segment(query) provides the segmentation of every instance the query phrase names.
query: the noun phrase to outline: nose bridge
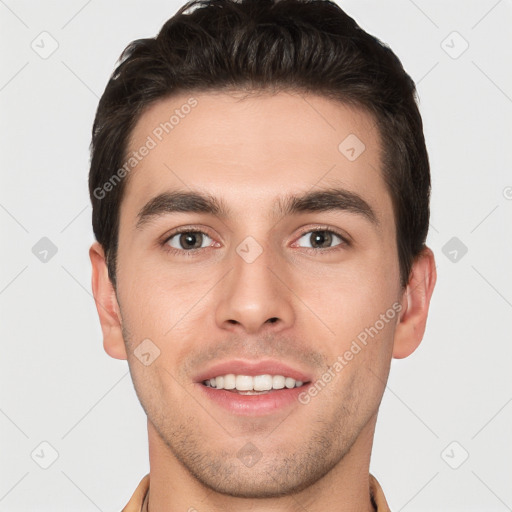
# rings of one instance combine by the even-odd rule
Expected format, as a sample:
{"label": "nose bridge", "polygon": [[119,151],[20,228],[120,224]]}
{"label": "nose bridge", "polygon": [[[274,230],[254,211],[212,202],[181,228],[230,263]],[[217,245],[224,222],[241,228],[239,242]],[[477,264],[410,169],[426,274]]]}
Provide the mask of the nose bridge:
{"label": "nose bridge", "polygon": [[270,246],[261,244],[253,237],[249,236],[235,247],[230,259],[232,271],[228,275],[223,286],[222,295],[216,311],[217,323],[225,327],[229,325],[240,324],[246,331],[255,332],[262,328],[265,323],[278,323],[283,327],[290,324],[293,320],[293,313],[289,289],[275,276],[280,274],[279,258],[274,255]]}

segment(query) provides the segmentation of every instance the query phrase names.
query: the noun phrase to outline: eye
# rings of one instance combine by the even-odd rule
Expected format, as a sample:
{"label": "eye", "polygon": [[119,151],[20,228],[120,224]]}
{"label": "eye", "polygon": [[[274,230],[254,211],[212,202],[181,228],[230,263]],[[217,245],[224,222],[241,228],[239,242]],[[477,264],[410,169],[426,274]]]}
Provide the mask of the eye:
{"label": "eye", "polygon": [[206,234],[200,231],[183,231],[170,236],[165,242],[165,244],[177,250],[183,250],[188,251],[205,247],[210,246],[213,240]]}
{"label": "eye", "polygon": [[[346,244],[348,244],[346,240],[340,235],[331,230],[316,230],[308,231],[299,238],[297,242],[301,247],[316,249],[327,249],[333,247],[332,243],[338,241],[335,246]],[[307,245],[300,245],[301,240]]]}

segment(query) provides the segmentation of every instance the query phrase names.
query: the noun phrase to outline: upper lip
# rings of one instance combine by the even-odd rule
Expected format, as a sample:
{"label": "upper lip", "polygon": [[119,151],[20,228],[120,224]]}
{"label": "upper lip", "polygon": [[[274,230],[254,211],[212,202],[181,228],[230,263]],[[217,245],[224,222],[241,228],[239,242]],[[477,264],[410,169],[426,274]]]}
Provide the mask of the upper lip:
{"label": "upper lip", "polygon": [[313,379],[308,373],[279,361],[270,359],[254,361],[239,359],[234,359],[216,363],[201,371],[195,378],[195,382],[202,382],[209,379],[229,374],[255,376],[268,374],[273,375],[281,375],[286,377],[290,377],[298,381],[309,382]]}

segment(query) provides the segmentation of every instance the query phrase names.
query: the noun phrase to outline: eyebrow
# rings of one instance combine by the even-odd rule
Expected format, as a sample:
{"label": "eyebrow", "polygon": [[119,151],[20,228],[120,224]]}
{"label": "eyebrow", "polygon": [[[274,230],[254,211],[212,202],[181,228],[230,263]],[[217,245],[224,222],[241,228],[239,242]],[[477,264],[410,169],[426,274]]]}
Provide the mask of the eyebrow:
{"label": "eyebrow", "polygon": [[307,213],[333,211],[344,211],[361,216],[376,226],[380,225],[377,215],[370,205],[358,194],[341,188],[330,188],[305,193],[301,195],[289,195],[278,201],[274,209],[274,215],[283,217],[299,213]]}
{"label": "eyebrow", "polygon": [[189,192],[173,191],[161,193],[147,202],[139,212],[136,228],[141,229],[149,222],[154,219],[169,213],[182,212],[205,213],[224,218],[229,217],[229,210],[225,204],[213,196],[197,192]]}
{"label": "eyebrow", "polygon": [[[303,194],[291,194],[279,199],[274,206],[272,213],[276,217],[285,217],[300,213],[306,213],[336,211],[344,211],[361,216],[376,226],[380,225],[376,213],[366,201],[358,194],[344,189],[336,188],[330,188],[314,191],[310,191]],[[230,210],[223,201],[213,196],[199,192],[187,191],[172,191],[162,193],[151,199],[142,207],[137,216],[136,228],[141,229],[152,220],[167,214],[178,212],[205,213],[226,219],[230,216]]]}

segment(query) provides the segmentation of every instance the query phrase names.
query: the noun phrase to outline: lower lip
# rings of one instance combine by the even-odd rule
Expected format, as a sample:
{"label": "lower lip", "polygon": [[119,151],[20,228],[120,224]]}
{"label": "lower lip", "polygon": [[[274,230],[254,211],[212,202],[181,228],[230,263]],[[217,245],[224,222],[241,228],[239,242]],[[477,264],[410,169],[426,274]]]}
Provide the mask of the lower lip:
{"label": "lower lip", "polygon": [[279,390],[275,390],[264,394],[254,395],[244,395],[226,390],[221,390],[198,383],[198,385],[208,398],[230,412],[234,414],[250,416],[270,414],[295,404],[299,404],[298,398],[301,393],[307,390],[308,384],[290,389],[286,388]]}

